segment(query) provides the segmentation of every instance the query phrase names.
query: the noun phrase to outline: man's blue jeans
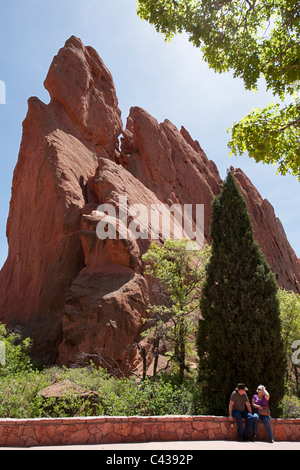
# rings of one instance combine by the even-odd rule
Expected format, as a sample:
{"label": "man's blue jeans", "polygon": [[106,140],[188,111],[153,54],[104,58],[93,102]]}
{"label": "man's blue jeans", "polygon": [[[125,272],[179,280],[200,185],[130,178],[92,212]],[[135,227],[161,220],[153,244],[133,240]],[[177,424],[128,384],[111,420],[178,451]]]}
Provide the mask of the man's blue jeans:
{"label": "man's blue jeans", "polygon": [[[247,411],[243,411],[233,410],[232,412],[232,416],[236,419],[238,436],[240,438],[242,438],[244,434],[248,438],[251,432],[256,420],[257,421],[258,421],[257,416],[252,415],[252,414]],[[243,418],[246,419],[246,423],[245,430],[243,433]]]}

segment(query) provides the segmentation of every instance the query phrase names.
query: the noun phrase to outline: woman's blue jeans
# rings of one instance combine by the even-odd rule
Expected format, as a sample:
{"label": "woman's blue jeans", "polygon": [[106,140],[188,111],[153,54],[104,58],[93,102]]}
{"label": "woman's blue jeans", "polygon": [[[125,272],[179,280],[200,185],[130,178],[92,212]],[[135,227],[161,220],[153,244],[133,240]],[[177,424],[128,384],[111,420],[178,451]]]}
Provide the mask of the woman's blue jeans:
{"label": "woman's blue jeans", "polygon": [[[258,423],[258,420],[256,416],[252,414],[247,411],[243,411],[233,410],[232,412],[232,416],[236,419],[238,436],[240,438],[242,438],[243,434],[248,437],[252,431],[252,427],[254,427],[254,424]],[[247,420],[246,421],[245,431],[243,431],[243,418]]]}
{"label": "woman's blue jeans", "polygon": [[257,432],[258,424],[260,418],[263,422],[265,427],[270,441],[273,441],[273,436],[270,424],[270,416],[264,416],[260,415],[256,412],[252,415],[254,416],[258,417],[257,418],[254,425],[254,432]]}

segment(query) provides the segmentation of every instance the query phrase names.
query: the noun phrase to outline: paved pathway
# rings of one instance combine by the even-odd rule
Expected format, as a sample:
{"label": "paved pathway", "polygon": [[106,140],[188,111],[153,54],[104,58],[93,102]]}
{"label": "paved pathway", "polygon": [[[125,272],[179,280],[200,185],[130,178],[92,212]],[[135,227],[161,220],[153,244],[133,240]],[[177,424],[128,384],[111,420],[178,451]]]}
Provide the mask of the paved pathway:
{"label": "paved pathway", "polygon": [[[104,444],[90,445],[72,446],[50,447],[34,447],[26,449],[22,448],[22,450],[85,450],[107,451],[111,452],[118,451],[145,451],[149,452],[156,451],[171,451],[176,452],[185,451],[212,450],[296,450],[300,451],[300,442],[276,442],[272,444],[264,442],[246,442],[224,441],[182,441],[178,442],[156,442],[124,444]],[[14,448],[0,448],[0,450],[21,450],[20,448],[12,449]]]}

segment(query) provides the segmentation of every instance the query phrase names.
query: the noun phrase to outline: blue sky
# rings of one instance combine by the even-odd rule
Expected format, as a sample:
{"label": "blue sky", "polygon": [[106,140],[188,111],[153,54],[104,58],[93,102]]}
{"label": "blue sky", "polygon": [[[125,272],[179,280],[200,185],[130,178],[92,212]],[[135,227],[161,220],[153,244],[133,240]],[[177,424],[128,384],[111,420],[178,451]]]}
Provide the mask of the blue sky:
{"label": "blue sky", "polygon": [[170,44],[150,25],[136,16],[136,0],[8,0],[0,0],[0,80],[6,84],[6,104],[0,104],[0,268],[7,257],[6,228],[13,172],[17,160],[22,132],[22,123],[27,113],[27,101],[30,96],[38,96],[44,103],[49,103],[49,95],[42,85],[53,57],[72,34],[78,37],[86,44],[96,49],[113,75],[123,119],[124,127],[131,106],[139,106],[147,110],[160,122],[167,118],[179,128],[182,124],[200,144],[209,158],[216,163],[222,178],[226,176],[226,169],[231,165],[241,168],[255,185],[263,197],[270,201],[283,224],[288,238],[298,257],[300,258],[299,215],[300,184],[294,176],[277,176],[275,167],[255,163],[246,156],[229,158],[227,128],[255,107],[262,107],[274,100],[271,94],[266,92],[262,81],[258,93],[245,91],[241,80],[232,78],[231,74],[214,74],[201,59],[201,52],[190,44],[184,35],[178,36]]}

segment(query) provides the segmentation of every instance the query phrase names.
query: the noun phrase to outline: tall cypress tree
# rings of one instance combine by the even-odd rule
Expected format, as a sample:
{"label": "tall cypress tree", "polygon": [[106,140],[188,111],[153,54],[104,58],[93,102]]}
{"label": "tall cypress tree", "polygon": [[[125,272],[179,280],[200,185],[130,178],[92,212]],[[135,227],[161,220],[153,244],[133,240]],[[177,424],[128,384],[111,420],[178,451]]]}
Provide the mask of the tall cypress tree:
{"label": "tall cypress tree", "polygon": [[281,327],[277,292],[278,288],[276,280],[258,244],[254,239],[252,225],[245,201],[232,173],[228,172],[222,191],[212,202],[211,236],[212,240],[212,255],[207,267],[207,277],[203,288],[200,304],[203,320],[199,320],[199,325],[197,341],[199,358],[199,380],[202,398],[206,406],[206,411],[213,414],[227,414],[230,395],[238,382],[246,383],[250,395],[254,394],[259,384],[264,384],[271,395],[270,406],[274,416],[277,412],[278,404],[284,393],[285,356],[281,334]]}

